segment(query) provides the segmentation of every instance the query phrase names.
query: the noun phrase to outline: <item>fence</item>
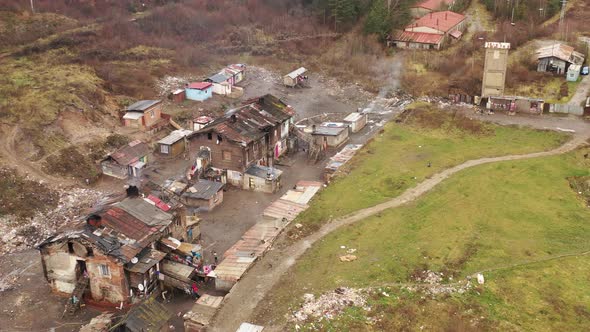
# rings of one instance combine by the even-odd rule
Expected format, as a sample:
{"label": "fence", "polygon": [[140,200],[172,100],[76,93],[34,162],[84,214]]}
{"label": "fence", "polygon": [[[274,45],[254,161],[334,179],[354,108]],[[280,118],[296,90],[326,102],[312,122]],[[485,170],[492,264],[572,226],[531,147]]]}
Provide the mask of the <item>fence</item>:
{"label": "fence", "polygon": [[545,104],[546,109],[548,106],[548,111],[551,113],[561,113],[577,115],[584,115],[584,108],[580,106],[576,105],[562,104]]}

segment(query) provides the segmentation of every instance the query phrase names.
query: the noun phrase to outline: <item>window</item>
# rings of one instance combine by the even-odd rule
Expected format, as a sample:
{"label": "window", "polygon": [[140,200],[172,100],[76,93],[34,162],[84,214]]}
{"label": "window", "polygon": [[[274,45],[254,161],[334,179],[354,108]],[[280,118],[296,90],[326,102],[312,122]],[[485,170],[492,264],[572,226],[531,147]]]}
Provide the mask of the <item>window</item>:
{"label": "window", "polygon": [[110,276],[110,271],[108,265],[102,264],[99,265],[100,272],[102,276]]}
{"label": "window", "polygon": [[164,154],[169,154],[169,146],[167,145],[162,144],[161,146],[160,144],[161,149],[161,153]]}
{"label": "window", "polygon": [[212,133],[208,133],[207,136],[208,136],[208,140],[212,140]]}
{"label": "window", "polygon": [[246,151],[246,161],[248,164],[251,158],[251,152],[249,148]]}
{"label": "window", "polygon": [[221,135],[217,135],[217,143],[220,144],[218,143],[222,142],[222,136]]}
{"label": "window", "polygon": [[231,161],[231,152],[229,151],[222,151],[222,159],[226,161]]}
{"label": "window", "polygon": [[68,251],[70,254],[74,254],[74,249],[73,244],[72,242],[68,242]]}
{"label": "window", "polygon": [[149,114],[152,119],[154,118],[154,111],[149,111]]}

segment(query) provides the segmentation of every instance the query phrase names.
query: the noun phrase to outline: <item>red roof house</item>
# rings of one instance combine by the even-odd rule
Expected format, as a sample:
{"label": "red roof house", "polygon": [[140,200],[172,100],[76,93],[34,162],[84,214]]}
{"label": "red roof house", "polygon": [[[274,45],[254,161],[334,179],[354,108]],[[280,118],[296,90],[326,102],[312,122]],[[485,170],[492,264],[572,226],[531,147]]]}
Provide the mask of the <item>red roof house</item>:
{"label": "red roof house", "polygon": [[410,24],[402,31],[396,32],[389,42],[393,46],[404,48],[427,49],[439,49],[447,40],[460,38],[465,27],[466,18],[464,15],[448,11],[432,12],[421,17]]}

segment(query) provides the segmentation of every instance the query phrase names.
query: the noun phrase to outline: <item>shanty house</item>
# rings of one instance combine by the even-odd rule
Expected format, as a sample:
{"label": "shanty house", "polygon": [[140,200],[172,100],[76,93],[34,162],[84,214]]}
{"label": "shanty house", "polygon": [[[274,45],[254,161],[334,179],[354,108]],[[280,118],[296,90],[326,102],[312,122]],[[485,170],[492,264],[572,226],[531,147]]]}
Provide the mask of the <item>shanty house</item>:
{"label": "shanty house", "polygon": [[444,44],[452,40],[460,39],[466,26],[466,16],[449,11],[443,11],[441,12],[433,12],[421,17],[406,27],[403,31],[399,31],[389,38],[388,43],[392,47],[419,49],[441,49]]}
{"label": "shanty house", "polygon": [[552,45],[540,48],[537,51],[538,64],[537,71],[542,72],[553,72],[560,75],[566,74],[566,73],[571,65],[582,65],[584,61],[584,54],[574,51],[573,47],[563,44],[557,43]]}
{"label": "shanty house", "polygon": [[163,155],[172,156],[176,156],[184,152],[186,146],[185,137],[189,135],[192,131],[190,130],[180,129],[172,132],[169,135],[158,141],[158,152]]}
{"label": "shanty house", "polygon": [[149,129],[159,122],[161,118],[162,105],[161,100],[141,100],[129,106],[125,110],[125,114],[123,118],[125,126],[142,129]]}
{"label": "shanty house", "polygon": [[[209,165],[215,171],[222,175],[222,182],[242,187],[246,170],[253,165],[270,165],[272,161],[286,151],[286,141],[292,124],[294,112],[291,107],[272,95],[268,95],[248,100],[247,104],[236,109],[228,111],[224,116],[215,120],[200,130],[189,135],[191,155],[196,157],[195,165],[199,165],[197,170],[202,171],[200,166]],[[210,158],[202,161],[198,158]]]}
{"label": "shanty house", "polygon": [[100,162],[103,174],[121,179],[127,179],[129,176],[136,177],[140,176],[142,170],[145,166],[148,160],[147,157],[149,153],[149,146],[145,143],[138,140],[129,143],[108,156]]}
{"label": "shanty house", "polygon": [[176,103],[180,103],[184,101],[186,98],[186,94],[184,89],[177,89],[170,93],[169,98],[171,100]]}
{"label": "shanty house", "polygon": [[367,114],[362,113],[358,112],[354,112],[350,114],[344,119],[344,122],[349,126],[351,133],[355,133],[361,130],[366,126],[368,117]]}
{"label": "shanty house", "polygon": [[233,64],[228,66],[222,70],[223,73],[231,76],[231,84],[234,85],[240,83],[245,77],[245,72],[246,66],[243,64]]}
{"label": "shanty house", "polygon": [[335,148],[339,146],[348,140],[349,136],[349,131],[347,126],[343,124],[331,123],[324,123],[318,127],[313,128],[313,132],[311,133],[313,137],[315,145],[320,147],[323,150],[330,148]]}
{"label": "shanty house", "polygon": [[183,202],[186,206],[200,209],[206,211],[211,211],[223,202],[223,192],[224,184],[217,182],[203,179],[199,179],[196,183],[188,187],[181,196]]}
{"label": "shanty house", "polygon": [[165,305],[157,301],[155,296],[150,297],[131,309],[116,325],[118,329],[114,331],[127,332],[160,332],[169,331],[170,321],[173,317],[173,314],[167,309]]}
{"label": "shanty house", "polygon": [[232,93],[232,76],[221,72],[206,78],[204,82],[208,82],[212,83],[212,92],[216,94],[223,95],[228,95]]}
{"label": "shanty house", "polygon": [[78,299],[86,298],[93,302],[116,305],[133,303],[139,296],[146,296],[158,290],[158,279],[159,263],[164,259],[164,254],[154,249],[153,244],[162,237],[177,233],[173,228],[182,226],[182,219],[159,208],[153,201],[139,197],[133,197],[99,209],[71,229],[51,236],[39,245],[44,274],[53,291],[63,294],[77,294]]}
{"label": "shanty house", "polygon": [[454,5],[455,0],[423,0],[417,2],[409,8],[412,16],[412,17],[417,18],[421,17],[432,12],[448,10]]}
{"label": "shanty house", "polygon": [[280,187],[280,182],[282,171],[275,168],[254,165],[247,169],[244,175],[243,189],[268,193],[273,193],[277,191]]}
{"label": "shanty house", "polygon": [[212,97],[213,88],[213,84],[209,82],[194,82],[196,83],[191,83],[187,85],[185,89],[186,93],[186,98],[190,100],[200,101],[204,101]]}
{"label": "shanty house", "polygon": [[285,86],[290,87],[294,87],[305,81],[307,77],[303,75],[307,72],[307,68],[301,67],[288,74],[283,77],[283,82]]}

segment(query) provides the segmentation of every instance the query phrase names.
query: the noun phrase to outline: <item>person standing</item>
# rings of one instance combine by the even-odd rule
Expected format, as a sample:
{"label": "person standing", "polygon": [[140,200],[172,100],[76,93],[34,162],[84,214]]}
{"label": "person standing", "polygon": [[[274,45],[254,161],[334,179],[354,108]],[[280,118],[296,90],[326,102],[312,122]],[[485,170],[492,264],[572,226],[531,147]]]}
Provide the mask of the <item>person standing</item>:
{"label": "person standing", "polygon": [[218,263],[218,259],[216,251],[213,251],[214,261],[214,262],[217,267]]}
{"label": "person standing", "polygon": [[199,290],[196,283],[194,282],[193,281],[191,288],[193,297],[196,299],[199,299],[200,297],[199,293],[198,295],[198,290]]}

